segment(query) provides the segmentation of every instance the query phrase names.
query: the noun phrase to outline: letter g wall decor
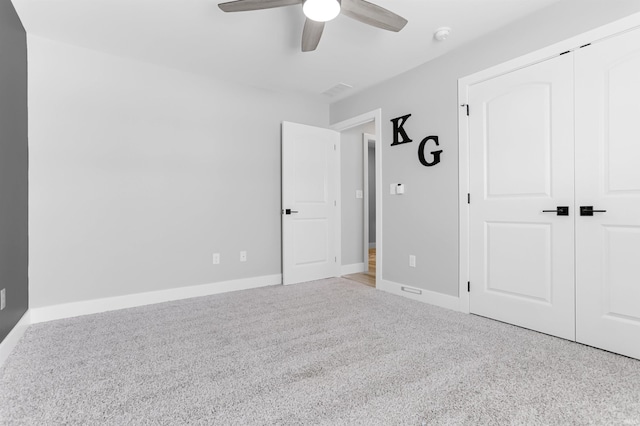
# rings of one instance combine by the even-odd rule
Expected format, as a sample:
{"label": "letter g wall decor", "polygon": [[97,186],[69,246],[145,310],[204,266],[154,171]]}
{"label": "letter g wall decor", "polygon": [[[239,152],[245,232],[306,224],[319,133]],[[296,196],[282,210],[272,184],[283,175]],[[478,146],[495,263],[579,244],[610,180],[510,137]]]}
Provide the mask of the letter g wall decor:
{"label": "letter g wall decor", "polygon": [[[431,141],[439,148],[439,140],[438,136],[432,136],[434,135],[423,138],[419,146],[418,153],[418,157],[421,164],[427,167],[433,166],[437,164],[441,161],[441,156],[442,150],[435,150],[430,152],[432,157],[429,162],[425,157],[425,148],[428,142]],[[393,141],[392,146],[408,143],[412,142],[412,141],[403,127],[406,122],[411,115],[411,113],[403,116],[391,119],[393,126]]]}

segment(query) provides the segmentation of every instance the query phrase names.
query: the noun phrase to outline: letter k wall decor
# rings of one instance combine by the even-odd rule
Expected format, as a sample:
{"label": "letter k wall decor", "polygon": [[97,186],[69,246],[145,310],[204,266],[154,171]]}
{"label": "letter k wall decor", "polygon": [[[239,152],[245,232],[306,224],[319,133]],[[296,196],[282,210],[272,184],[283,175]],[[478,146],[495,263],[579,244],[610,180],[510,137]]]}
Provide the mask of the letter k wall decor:
{"label": "letter k wall decor", "polygon": [[[422,139],[418,149],[418,158],[421,164],[427,167],[436,166],[441,160],[442,150],[435,150],[430,152],[431,156],[429,160],[425,155],[425,149],[429,141],[432,141],[435,146],[439,148],[439,136],[431,135]],[[391,145],[394,146],[409,143],[413,141],[409,136],[407,132],[404,128],[404,125],[412,114],[409,114],[389,120],[393,123],[393,141]]]}

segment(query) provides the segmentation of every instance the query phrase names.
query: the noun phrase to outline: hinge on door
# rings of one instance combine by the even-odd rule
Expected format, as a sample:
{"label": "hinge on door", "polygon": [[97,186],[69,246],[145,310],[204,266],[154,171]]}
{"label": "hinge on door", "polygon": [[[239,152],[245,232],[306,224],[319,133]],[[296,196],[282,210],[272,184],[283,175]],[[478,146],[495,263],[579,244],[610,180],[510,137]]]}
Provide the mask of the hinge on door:
{"label": "hinge on door", "polygon": [[470,204],[470,193],[468,193],[468,197],[467,198],[468,204]]}
{"label": "hinge on door", "polygon": [[462,107],[466,107],[466,115],[469,116],[470,114],[470,109],[469,104],[463,104],[459,105]]}
{"label": "hinge on door", "polygon": [[468,281],[468,286],[467,289],[469,293],[470,291],[470,281]]}
{"label": "hinge on door", "polygon": [[580,46],[580,48],[584,48],[589,46],[592,44],[590,43]]}
{"label": "hinge on door", "polygon": [[561,56],[569,53],[572,51],[568,50],[570,51],[566,51],[562,53],[561,52],[559,56]]}

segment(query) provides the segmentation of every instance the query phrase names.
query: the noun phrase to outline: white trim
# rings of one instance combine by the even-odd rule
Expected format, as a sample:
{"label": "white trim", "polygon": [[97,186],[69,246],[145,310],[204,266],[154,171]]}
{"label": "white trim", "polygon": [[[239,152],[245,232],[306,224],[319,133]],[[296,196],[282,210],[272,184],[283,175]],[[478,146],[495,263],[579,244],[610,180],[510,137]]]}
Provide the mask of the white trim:
{"label": "white trim", "polygon": [[[549,59],[567,51],[571,51],[590,43],[594,43],[627,31],[640,27],[640,12],[629,16],[541,49],[494,66],[484,70],[462,78],[458,79],[458,101],[459,105],[467,104],[469,87],[473,85],[487,80]],[[459,151],[459,296],[459,307],[462,312],[470,313],[470,299],[467,287],[470,257],[469,248],[469,211],[470,207],[467,203],[467,194],[469,190],[469,159],[468,155],[469,145],[468,122],[466,115],[466,108],[460,107],[458,119]],[[472,204],[474,195],[481,196],[472,193]],[[471,108],[471,114],[475,113]]]}
{"label": "white trim", "polygon": [[[382,275],[383,244],[382,231],[383,216],[382,199],[382,136],[382,113],[381,109],[374,110],[340,122],[332,125],[330,128],[337,131],[343,131],[353,127],[373,121],[375,126],[376,172],[376,241],[377,245],[376,250],[376,287],[379,287]],[[341,229],[341,215],[338,215],[339,227]]]}
{"label": "white trim", "polygon": [[334,237],[335,251],[335,260],[334,277],[341,277],[342,253],[342,218],[341,213],[342,209],[341,186],[341,145],[342,139],[340,134],[339,136],[336,145],[335,174],[335,200],[336,202],[334,212],[335,233]]}
{"label": "white trim", "polygon": [[343,265],[342,264],[341,271],[341,276],[352,274],[365,272],[365,263],[355,263],[357,264]]}
{"label": "white trim", "polygon": [[112,297],[34,308],[30,310],[31,323],[37,323],[73,317],[135,307],[197,297],[281,284],[282,280],[282,274],[273,275],[250,278],[214,283],[162,290]]}
{"label": "white trim", "polygon": [[21,318],[18,322],[0,344],[0,368],[5,362],[10,354],[17,345],[18,342],[24,334],[31,322],[30,317],[30,311],[27,311]]}
{"label": "white trim", "polygon": [[[460,303],[458,297],[435,292],[385,280],[380,280],[379,283],[380,284],[379,289],[387,292],[421,302],[460,312]],[[404,291],[403,288],[404,288],[410,291]]]}
{"label": "white trim", "polygon": [[376,116],[379,112],[381,119],[381,109],[376,109],[378,110],[371,111],[343,121],[334,124],[330,126],[330,128],[339,132],[376,120]]}
{"label": "white trim", "polygon": [[469,192],[469,153],[468,118],[466,114],[466,106],[468,102],[467,88],[462,86],[461,79],[458,83],[459,108],[458,115],[459,155],[458,161],[459,177],[458,181],[459,187],[458,209],[459,217],[459,247],[458,257],[459,269],[458,273],[459,283],[459,308],[461,312],[470,313],[470,300],[467,288],[467,283],[469,279],[469,206],[467,197]]}

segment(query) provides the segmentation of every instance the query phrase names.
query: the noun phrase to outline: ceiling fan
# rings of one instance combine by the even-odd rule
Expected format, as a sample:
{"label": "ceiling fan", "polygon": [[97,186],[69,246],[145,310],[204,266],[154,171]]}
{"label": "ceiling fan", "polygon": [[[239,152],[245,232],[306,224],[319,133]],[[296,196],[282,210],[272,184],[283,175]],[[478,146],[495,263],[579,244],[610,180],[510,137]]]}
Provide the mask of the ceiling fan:
{"label": "ceiling fan", "polygon": [[302,4],[306,19],[303,30],[301,47],[303,52],[312,51],[317,48],[326,22],[334,18],[340,13],[353,19],[375,27],[391,31],[398,32],[409,22],[404,18],[386,9],[364,0],[236,0],[218,4],[219,8],[225,12],[236,12],[266,9]]}

